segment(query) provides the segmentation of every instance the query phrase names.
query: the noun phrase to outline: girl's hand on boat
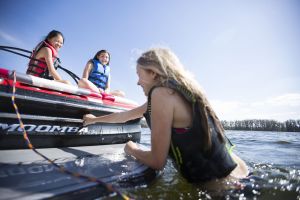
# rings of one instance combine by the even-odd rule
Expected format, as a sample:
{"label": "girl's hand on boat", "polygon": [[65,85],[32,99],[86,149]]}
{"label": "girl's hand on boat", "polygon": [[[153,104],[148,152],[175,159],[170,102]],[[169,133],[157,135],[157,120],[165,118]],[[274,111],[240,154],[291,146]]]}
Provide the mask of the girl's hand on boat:
{"label": "girl's hand on boat", "polygon": [[83,125],[85,126],[91,124],[93,124],[93,122],[94,124],[93,119],[96,118],[94,115],[90,114],[87,114],[83,116]]}
{"label": "girl's hand on boat", "polygon": [[131,141],[127,142],[124,148],[125,153],[129,155],[132,155],[132,151],[136,149],[138,149],[138,148],[137,144]]}

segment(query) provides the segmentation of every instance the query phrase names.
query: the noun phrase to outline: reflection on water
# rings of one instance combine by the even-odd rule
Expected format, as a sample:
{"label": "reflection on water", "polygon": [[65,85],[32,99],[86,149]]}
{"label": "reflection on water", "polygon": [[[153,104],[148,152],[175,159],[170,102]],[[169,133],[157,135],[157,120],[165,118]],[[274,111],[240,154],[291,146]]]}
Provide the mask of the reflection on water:
{"label": "reflection on water", "polygon": [[[250,169],[251,175],[247,178],[240,181],[243,185],[243,189],[215,190],[208,190],[207,188],[190,184],[183,179],[177,172],[169,159],[162,174],[153,184],[146,187],[138,187],[134,189],[125,191],[132,196],[139,199],[270,199],[274,200],[279,199],[300,199],[300,133],[272,132],[236,131],[227,131],[227,135],[236,146],[235,153],[245,160]],[[144,129],[143,134],[140,142],[148,147],[150,144],[150,133],[148,129]]]}

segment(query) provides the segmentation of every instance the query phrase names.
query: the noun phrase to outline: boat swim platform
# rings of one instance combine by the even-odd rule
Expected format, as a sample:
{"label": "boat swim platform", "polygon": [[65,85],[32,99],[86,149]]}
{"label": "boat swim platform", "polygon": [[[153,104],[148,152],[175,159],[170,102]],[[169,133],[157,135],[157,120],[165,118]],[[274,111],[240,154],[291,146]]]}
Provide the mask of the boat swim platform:
{"label": "boat swim platform", "polygon": [[[0,150],[0,199],[17,199],[21,200],[42,199],[92,199],[106,196],[112,194],[105,186],[94,182],[87,181],[86,179],[78,178],[60,171],[53,165],[30,149],[19,149],[15,150]],[[99,179],[107,184],[111,184],[125,188],[148,184],[158,176],[156,171],[140,163],[131,156],[125,155],[124,150],[125,144],[113,144],[111,145],[88,146],[74,147],[50,148],[36,149],[41,153],[59,165],[70,171]]]}

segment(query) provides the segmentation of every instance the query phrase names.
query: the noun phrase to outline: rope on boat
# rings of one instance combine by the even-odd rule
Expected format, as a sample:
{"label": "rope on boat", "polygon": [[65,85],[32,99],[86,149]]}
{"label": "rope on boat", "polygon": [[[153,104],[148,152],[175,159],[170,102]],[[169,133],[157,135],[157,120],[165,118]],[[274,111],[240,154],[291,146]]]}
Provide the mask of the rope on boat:
{"label": "rope on boat", "polygon": [[24,125],[22,119],[15,101],[16,83],[16,73],[14,69],[13,74],[14,79],[13,82],[13,90],[11,99],[14,108],[21,128],[23,132],[23,137],[29,149],[33,150],[34,152],[46,160],[54,166],[61,172],[72,176],[77,178],[81,178],[87,180],[91,182],[95,182],[100,185],[104,186],[107,190],[111,192],[115,192],[118,195],[123,199],[126,200],[130,200],[130,198],[126,195],[122,193],[113,186],[112,184],[106,183],[97,178],[70,171],[62,166],[59,165],[49,158],[41,153],[37,150],[35,148],[32,144],[24,127]]}

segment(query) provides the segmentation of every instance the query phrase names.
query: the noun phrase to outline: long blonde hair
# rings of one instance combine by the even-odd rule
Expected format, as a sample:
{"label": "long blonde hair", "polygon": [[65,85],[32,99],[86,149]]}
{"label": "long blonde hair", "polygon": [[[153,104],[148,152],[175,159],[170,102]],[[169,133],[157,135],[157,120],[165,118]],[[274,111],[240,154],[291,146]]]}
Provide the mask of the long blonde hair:
{"label": "long blonde hair", "polygon": [[212,119],[218,134],[218,137],[223,143],[224,139],[224,130],[222,126],[220,121],[216,115],[200,87],[190,74],[186,71],[178,58],[171,50],[164,48],[154,48],[147,51],[140,56],[137,61],[141,68],[155,72],[159,75],[159,85],[163,86],[167,86],[168,80],[174,80],[180,85],[192,93],[192,94],[198,103],[200,115],[201,130],[204,134],[203,143],[204,144],[203,149],[208,151],[211,147],[211,130],[208,124],[208,117],[210,116]]}

